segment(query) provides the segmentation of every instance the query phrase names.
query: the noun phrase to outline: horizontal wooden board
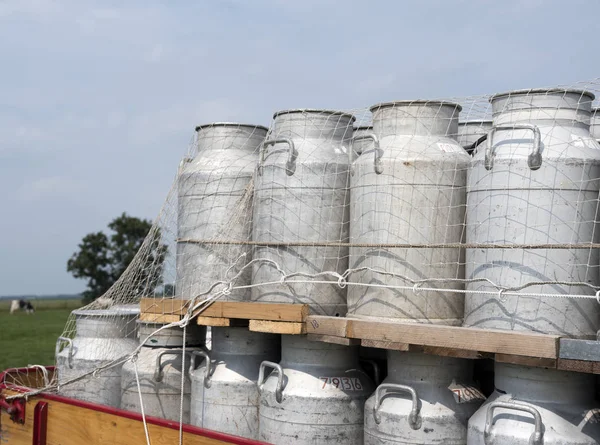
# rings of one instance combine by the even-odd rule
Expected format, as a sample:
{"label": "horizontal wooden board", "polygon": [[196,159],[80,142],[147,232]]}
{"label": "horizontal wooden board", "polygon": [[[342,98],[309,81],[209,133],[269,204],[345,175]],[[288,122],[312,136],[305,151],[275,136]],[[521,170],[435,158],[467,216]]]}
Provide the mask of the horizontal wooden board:
{"label": "horizontal wooden board", "polygon": [[227,327],[231,326],[231,319],[227,318],[197,316],[196,321],[198,325],[208,326],[223,327]]}
{"label": "horizontal wooden board", "polygon": [[[303,322],[309,314],[309,306],[305,304],[294,304],[272,303],[216,301],[200,312],[194,314],[206,317],[229,318],[296,322]],[[176,299],[159,299],[145,298],[140,301],[141,313],[147,313],[181,315],[187,313],[189,301]]]}
{"label": "horizontal wooden board", "polygon": [[546,358],[532,357],[514,355],[506,354],[495,354],[495,361],[503,363],[515,364],[517,365],[533,367],[541,367],[553,369],[557,367],[557,359]]}
{"label": "horizontal wooden board", "polygon": [[557,369],[567,371],[587,373],[600,374],[600,362],[596,362],[580,360],[558,359]]}
{"label": "horizontal wooden board", "polygon": [[[446,348],[529,356],[556,359],[558,351],[558,336],[524,332],[492,330],[423,324],[365,320],[347,319],[347,337],[385,341]],[[319,329],[312,329],[311,333],[320,334]]]}
{"label": "horizontal wooden board", "polygon": [[170,323],[177,322],[181,320],[181,315],[163,314],[145,313],[141,313],[139,319],[141,321],[157,323]]}
{"label": "horizontal wooden board", "polygon": [[361,346],[366,347],[376,348],[388,350],[409,351],[411,345],[404,343],[385,341],[381,341],[366,339],[361,339]]}
{"label": "horizontal wooden board", "polygon": [[316,341],[329,343],[342,345],[347,346],[356,346],[360,345],[360,340],[356,339],[352,339],[341,337],[327,335],[307,334],[307,339],[311,341]]}
{"label": "horizontal wooden board", "polygon": [[306,318],[307,329],[307,334],[328,335],[340,337],[346,337],[348,319],[340,317],[320,316],[310,316]]}
{"label": "horizontal wooden board", "polygon": [[306,327],[305,323],[289,322],[279,322],[260,320],[250,320],[249,325],[249,331],[259,332],[280,334],[297,335],[306,333]]}

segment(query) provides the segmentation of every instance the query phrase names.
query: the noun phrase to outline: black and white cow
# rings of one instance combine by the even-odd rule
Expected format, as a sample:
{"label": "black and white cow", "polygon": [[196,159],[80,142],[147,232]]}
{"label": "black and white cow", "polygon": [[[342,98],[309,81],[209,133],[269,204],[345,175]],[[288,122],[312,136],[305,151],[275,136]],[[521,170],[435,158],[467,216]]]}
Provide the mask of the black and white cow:
{"label": "black and white cow", "polygon": [[34,313],[35,310],[33,306],[29,301],[23,300],[12,300],[10,310],[10,314],[14,314],[17,310],[25,311],[28,314]]}

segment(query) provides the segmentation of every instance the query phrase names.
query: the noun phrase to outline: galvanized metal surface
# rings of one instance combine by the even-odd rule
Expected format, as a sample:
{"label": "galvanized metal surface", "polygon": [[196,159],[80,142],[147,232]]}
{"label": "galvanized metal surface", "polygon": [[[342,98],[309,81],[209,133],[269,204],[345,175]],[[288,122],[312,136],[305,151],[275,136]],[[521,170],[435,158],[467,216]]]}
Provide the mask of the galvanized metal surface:
{"label": "galvanized metal surface", "polygon": [[516,445],[520,444],[539,445],[597,445],[600,440],[600,412],[594,399],[594,376],[592,375],[496,363],[496,390],[492,395],[471,418],[468,425],[468,445]]}
{"label": "galvanized metal surface", "polygon": [[[596,228],[600,167],[600,145],[589,136],[590,107],[593,96],[581,92],[560,90],[495,95],[492,99],[494,131],[485,150],[479,150],[473,159],[469,173],[466,242],[471,243],[561,244],[598,242],[600,233]],[[595,300],[542,297],[504,296],[500,297],[469,293],[465,298],[465,326],[514,330],[527,330],[576,337],[594,337],[600,325],[600,307]],[[546,281],[583,282],[599,285],[598,249],[538,249],[534,250],[508,249],[466,249],[466,277],[470,279],[486,279],[506,288],[519,287],[529,282]],[[523,292],[565,294],[595,293],[590,288],[561,285],[528,286]],[[487,282],[468,284],[468,290],[498,290]]]}
{"label": "galvanized metal surface", "polygon": [[[348,241],[348,149],[352,133],[353,116],[344,113],[318,110],[291,110],[275,114],[273,126],[262,149],[259,172],[255,180],[253,231],[253,241],[264,242],[298,242],[319,243]],[[346,291],[337,285],[337,279],[321,276],[319,280],[332,280],[333,284],[279,284],[252,288],[251,297],[253,301],[310,304],[312,313],[323,315],[346,315]],[[347,248],[308,245],[293,247],[254,247],[253,259],[273,260],[286,274],[297,273],[315,274],[325,271],[335,271],[341,274],[347,269]],[[282,278],[274,263],[256,263],[253,268],[252,284],[276,282]]]}
{"label": "galvanized metal surface", "polygon": [[457,142],[470,154],[485,146],[485,142],[479,144],[473,150],[472,145],[478,141],[481,137],[486,135],[492,128],[492,120],[470,120],[472,121],[459,122],[458,129]]}
{"label": "galvanized metal surface", "polygon": [[139,314],[139,310],[123,309],[109,309],[105,310],[80,310],[72,311],[75,317],[77,333],[74,339],[60,337],[57,341],[56,350],[56,360],[58,376],[59,394],[64,396],[115,407],[119,407],[120,399],[121,366],[117,366],[86,377],[71,384],[63,385],[68,381],[82,376],[129,354],[136,348],[138,342],[130,337],[135,331],[135,320]]}
{"label": "galvanized metal surface", "polygon": [[[376,142],[353,163],[351,181],[350,226],[350,243],[396,243],[401,244],[424,243],[461,243],[464,226],[466,171],[470,158],[451,136],[457,133],[459,106],[451,103],[415,101],[372,106],[374,134],[380,146],[376,148]],[[380,287],[348,286],[348,315],[354,317],[392,319],[409,321],[458,325],[462,322],[464,296],[451,291],[462,287],[459,283],[443,283],[440,287],[447,288],[447,292],[414,292]],[[461,278],[464,272],[461,262],[461,250],[457,248],[439,249],[397,249],[350,247],[350,268],[368,268],[402,275],[414,280],[426,279]],[[350,281],[368,284],[381,284],[405,286],[410,283],[403,279],[364,270],[350,275]]]}
{"label": "galvanized metal surface", "polygon": [[559,357],[563,359],[568,359],[588,361],[600,361],[600,342],[596,340],[584,340],[560,338]]}
{"label": "galvanized metal surface", "polygon": [[[149,346],[152,342],[146,342],[140,351],[135,361],[128,361],[123,366],[121,374],[121,409],[141,413],[140,398],[140,392],[143,401],[145,414],[171,420],[177,421],[181,418],[184,423],[190,423],[190,398],[191,388],[190,373],[195,360],[191,352],[200,350],[205,340],[205,327],[190,324],[188,328],[185,355],[180,345],[176,347],[157,347]],[[158,344],[169,344],[178,340],[183,341],[183,330],[179,328],[167,328],[159,339]],[[143,331],[155,330],[159,326],[154,323],[140,323],[140,342],[144,341]],[[181,383],[182,363],[184,375],[184,385],[182,393]],[[183,397],[183,415],[180,417],[180,406]],[[139,380],[140,390],[139,392],[135,367]]]}
{"label": "galvanized metal surface", "polygon": [[[146,340],[145,346],[154,347],[181,347],[184,343],[184,332],[182,328],[174,327],[163,329],[159,332],[155,332],[165,324],[138,321],[138,337],[141,343]],[[186,329],[185,344],[188,346],[205,346],[206,327],[197,325],[191,322]]]}
{"label": "galvanized metal surface", "polygon": [[355,348],[318,342],[310,342],[303,336],[282,336],[282,359],[280,365],[263,362],[263,371],[269,371],[268,367],[280,368],[272,372],[260,387],[260,434],[259,439],[276,445],[297,445],[320,444],[357,445],[363,443],[363,408],[365,400],[372,392],[374,388],[372,383],[358,365],[358,353]]}
{"label": "galvanized metal surface", "polygon": [[280,336],[253,332],[243,327],[214,327],[213,332],[213,351],[208,354],[211,365],[207,367],[206,361],[192,373],[191,400],[191,424],[205,428],[251,439],[258,439],[259,430],[257,377],[260,364],[263,360],[278,361],[280,356]]}
{"label": "galvanized metal surface", "polygon": [[[197,128],[197,155],[181,166],[178,182],[178,236],[176,273],[177,277],[176,288],[177,295],[183,298],[191,298],[207,290],[217,282],[231,280],[251,258],[250,246],[234,245],[202,244],[192,240],[249,241],[251,237],[252,194],[252,179],[256,166],[260,147],[267,133],[266,127],[231,123],[215,123]],[[226,301],[240,301],[249,299],[251,293],[247,290],[235,290],[220,299]],[[251,272],[248,268],[235,282],[236,286],[249,285]]]}
{"label": "galvanized metal surface", "polygon": [[600,141],[600,109],[596,108],[593,108],[592,111],[591,117],[590,132],[591,136],[598,141],[599,139]]}
{"label": "galvanized metal surface", "polygon": [[365,445],[404,444],[416,444],[427,445],[432,444],[465,445],[467,436],[467,421],[483,402],[483,398],[472,385],[472,361],[453,358],[432,356],[419,353],[388,351],[388,376],[367,401],[365,405]]}
{"label": "galvanized metal surface", "polygon": [[[372,148],[372,141],[363,139],[359,139],[352,142],[351,145],[353,153],[353,161],[357,157],[361,155],[364,150]],[[372,134],[374,128],[370,125],[366,125],[364,126],[354,127],[352,136],[353,140],[359,136],[363,136],[365,135]]]}

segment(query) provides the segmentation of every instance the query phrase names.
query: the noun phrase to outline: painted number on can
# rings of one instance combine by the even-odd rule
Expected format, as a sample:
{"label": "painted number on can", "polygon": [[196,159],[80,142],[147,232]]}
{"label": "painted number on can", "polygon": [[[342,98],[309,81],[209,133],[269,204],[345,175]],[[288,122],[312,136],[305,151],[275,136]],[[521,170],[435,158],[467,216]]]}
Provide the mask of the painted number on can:
{"label": "painted number on can", "polygon": [[478,388],[468,385],[453,382],[449,388],[453,395],[456,403],[460,404],[464,403],[481,402],[485,400],[485,397]]}
{"label": "painted number on can", "polygon": [[322,389],[327,389],[328,385],[342,390],[353,391],[362,391],[363,387],[359,379],[355,377],[319,377],[320,380],[323,381]]}

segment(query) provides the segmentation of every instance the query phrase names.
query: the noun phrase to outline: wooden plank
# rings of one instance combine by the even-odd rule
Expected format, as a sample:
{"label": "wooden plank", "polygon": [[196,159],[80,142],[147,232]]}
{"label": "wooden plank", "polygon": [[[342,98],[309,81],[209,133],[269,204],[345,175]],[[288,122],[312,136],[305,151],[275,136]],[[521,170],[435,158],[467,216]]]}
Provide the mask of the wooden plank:
{"label": "wooden plank", "polygon": [[231,321],[229,318],[209,317],[201,316],[196,317],[196,321],[198,325],[208,326],[227,327],[231,326]]}
{"label": "wooden plank", "polygon": [[182,315],[186,313],[187,304],[189,303],[189,300],[185,300],[168,298],[142,298],[140,301],[140,313],[147,313],[177,315]]}
{"label": "wooden plank", "polygon": [[567,371],[587,373],[600,374],[600,362],[594,362],[581,360],[559,359],[558,358],[557,369]]}
{"label": "wooden plank", "polygon": [[587,361],[600,361],[600,342],[595,340],[585,340],[562,338],[560,340],[559,353],[559,357],[563,359],[567,359]]}
{"label": "wooden plank", "polygon": [[140,321],[152,322],[157,323],[170,323],[177,322],[181,320],[181,316],[179,315],[164,314],[144,313],[140,313],[140,318],[139,316]]}
{"label": "wooden plank", "polygon": [[308,334],[307,339],[311,341],[317,341],[336,344],[348,346],[356,346],[360,345],[360,340],[356,339],[350,339],[342,337],[332,336],[328,335]]}
{"label": "wooden plank", "polygon": [[347,337],[383,341],[388,341],[418,345],[518,355],[532,356],[556,359],[558,351],[558,336],[524,332],[493,330],[424,324],[347,319]]}
{"label": "wooden plank", "polygon": [[306,327],[305,323],[289,322],[278,322],[263,320],[250,320],[249,325],[249,331],[258,332],[297,335],[306,333]]}
{"label": "wooden plank", "polygon": [[307,333],[319,335],[327,335],[341,337],[347,337],[347,325],[348,319],[341,317],[317,316],[308,316],[306,320],[307,328]]}
{"label": "wooden plank", "polygon": [[496,354],[495,359],[497,362],[515,364],[524,366],[535,367],[541,367],[555,369],[557,366],[557,359],[530,357],[506,354]]}
{"label": "wooden plank", "polygon": [[405,351],[409,351],[411,345],[404,343],[385,341],[381,341],[366,339],[361,339],[361,346],[366,347],[376,348],[390,350]]}
{"label": "wooden plank", "polygon": [[431,355],[469,359],[479,359],[486,358],[491,354],[483,353],[478,351],[470,350],[447,348],[427,346],[421,346],[411,345],[410,351],[417,352],[417,347],[420,352]]}

